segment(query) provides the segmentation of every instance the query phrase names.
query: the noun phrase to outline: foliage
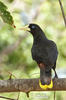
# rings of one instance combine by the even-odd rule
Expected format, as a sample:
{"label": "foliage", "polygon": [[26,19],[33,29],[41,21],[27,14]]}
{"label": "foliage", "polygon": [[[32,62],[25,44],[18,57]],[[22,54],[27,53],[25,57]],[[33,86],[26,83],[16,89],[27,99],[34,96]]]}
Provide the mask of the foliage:
{"label": "foliage", "polygon": [[10,13],[10,12],[7,11],[7,9],[6,5],[3,5],[5,4],[0,1],[0,15],[4,22],[8,24],[13,25],[13,19]]}

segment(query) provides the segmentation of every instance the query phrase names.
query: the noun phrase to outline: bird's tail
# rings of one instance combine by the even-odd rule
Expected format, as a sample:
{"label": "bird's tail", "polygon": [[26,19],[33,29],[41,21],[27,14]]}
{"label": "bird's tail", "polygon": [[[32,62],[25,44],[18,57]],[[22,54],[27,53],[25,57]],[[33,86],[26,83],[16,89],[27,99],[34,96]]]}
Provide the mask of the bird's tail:
{"label": "bird's tail", "polygon": [[45,68],[40,68],[40,77],[39,84],[41,88],[46,90],[48,88],[52,88],[53,86],[53,82],[51,78],[51,69],[49,70],[45,70]]}

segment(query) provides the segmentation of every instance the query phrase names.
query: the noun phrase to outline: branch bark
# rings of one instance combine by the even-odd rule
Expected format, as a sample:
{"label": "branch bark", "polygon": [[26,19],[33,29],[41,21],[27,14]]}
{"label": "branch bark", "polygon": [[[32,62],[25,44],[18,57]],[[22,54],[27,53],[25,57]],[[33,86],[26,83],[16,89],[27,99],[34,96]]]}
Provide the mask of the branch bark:
{"label": "branch bark", "polygon": [[0,92],[19,92],[19,91],[27,93],[31,91],[66,91],[66,78],[61,78],[57,79],[54,79],[53,82],[54,85],[52,89],[43,90],[40,88],[38,82],[39,84],[39,79],[18,79],[4,80],[0,80]]}

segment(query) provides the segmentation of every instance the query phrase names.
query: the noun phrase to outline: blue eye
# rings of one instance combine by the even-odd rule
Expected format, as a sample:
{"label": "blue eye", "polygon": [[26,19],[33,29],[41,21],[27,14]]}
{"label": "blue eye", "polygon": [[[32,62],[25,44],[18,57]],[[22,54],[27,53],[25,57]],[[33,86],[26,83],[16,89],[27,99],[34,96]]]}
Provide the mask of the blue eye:
{"label": "blue eye", "polygon": [[32,28],[33,29],[36,27],[33,25]]}

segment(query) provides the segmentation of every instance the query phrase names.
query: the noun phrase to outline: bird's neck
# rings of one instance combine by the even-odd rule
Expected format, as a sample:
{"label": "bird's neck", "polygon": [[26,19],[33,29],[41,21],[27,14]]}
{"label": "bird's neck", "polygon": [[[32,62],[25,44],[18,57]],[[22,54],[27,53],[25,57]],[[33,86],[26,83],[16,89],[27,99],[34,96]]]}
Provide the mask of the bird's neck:
{"label": "bird's neck", "polygon": [[33,34],[34,41],[38,41],[37,42],[43,39],[43,40],[47,40],[47,39],[44,33],[42,31],[40,35],[40,33],[36,33],[35,36]]}

